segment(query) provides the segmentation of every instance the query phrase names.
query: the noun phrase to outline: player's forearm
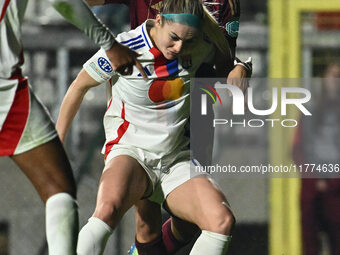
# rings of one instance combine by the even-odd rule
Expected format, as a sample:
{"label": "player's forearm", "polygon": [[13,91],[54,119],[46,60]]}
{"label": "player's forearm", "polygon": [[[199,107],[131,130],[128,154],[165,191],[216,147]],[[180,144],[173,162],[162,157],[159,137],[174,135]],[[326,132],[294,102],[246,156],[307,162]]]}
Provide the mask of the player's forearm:
{"label": "player's forearm", "polygon": [[56,127],[61,141],[64,142],[69,128],[75,116],[79,109],[85,95],[90,88],[99,85],[99,83],[90,77],[83,68],[69,88],[62,102],[57,122]]}
{"label": "player's forearm", "polygon": [[109,29],[102,23],[98,19],[93,13],[88,6],[83,0],[49,0],[53,5],[56,10],[68,21],[77,27],[81,30],[93,40],[97,45],[101,47],[105,50],[109,50],[113,46],[115,39],[113,35]]}
{"label": "player's forearm", "polygon": [[87,90],[79,90],[76,85],[75,83],[72,83],[63,100],[56,125],[56,128],[58,132],[60,140],[64,143],[67,133],[76,114],[77,113],[82,102],[85,94],[86,94]]}

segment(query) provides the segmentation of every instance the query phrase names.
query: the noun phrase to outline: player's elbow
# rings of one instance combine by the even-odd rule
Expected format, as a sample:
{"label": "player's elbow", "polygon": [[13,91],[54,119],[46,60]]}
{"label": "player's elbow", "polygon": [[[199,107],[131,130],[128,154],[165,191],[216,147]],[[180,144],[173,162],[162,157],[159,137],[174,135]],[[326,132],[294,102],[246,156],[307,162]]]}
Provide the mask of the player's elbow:
{"label": "player's elbow", "polygon": [[86,93],[89,89],[95,86],[99,85],[99,83],[92,78],[85,70],[82,70],[78,75],[74,81],[72,82],[71,87],[72,89],[76,89],[78,91],[82,93]]}

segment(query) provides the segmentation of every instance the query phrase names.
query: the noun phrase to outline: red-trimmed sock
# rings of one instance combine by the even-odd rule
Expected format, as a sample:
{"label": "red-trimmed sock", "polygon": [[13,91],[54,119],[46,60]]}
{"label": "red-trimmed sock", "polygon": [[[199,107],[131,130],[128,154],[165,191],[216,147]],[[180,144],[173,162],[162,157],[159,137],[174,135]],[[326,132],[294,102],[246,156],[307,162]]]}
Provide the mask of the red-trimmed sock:
{"label": "red-trimmed sock", "polygon": [[166,249],[163,242],[162,235],[161,235],[152,241],[147,243],[139,243],[135,237],[135,244],[139,255],[167,255]]}
{"label": "red-trimmed sock", "polygon": [[167,253],[167,254],[171,255],[178,251],[178,250],[186,245],[187,244],[176,239],[172,232],[171,227],[171,218],[170,218],[162,225],[163,240]]}

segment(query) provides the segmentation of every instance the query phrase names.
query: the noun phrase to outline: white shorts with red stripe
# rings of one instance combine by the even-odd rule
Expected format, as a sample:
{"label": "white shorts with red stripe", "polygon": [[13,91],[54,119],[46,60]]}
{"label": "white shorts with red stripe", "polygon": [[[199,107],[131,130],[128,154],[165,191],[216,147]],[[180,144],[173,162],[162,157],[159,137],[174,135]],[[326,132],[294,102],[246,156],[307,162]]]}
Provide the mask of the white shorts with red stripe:
{"label": "white shorts with red stripe", "polygon": [[[5,81],[12,84],[8,88],[12,90],[15,89],[15,94],[11,106],[7,108],[2,99],[0,102],[0,120],[2,120],[2,125],[0,131],[0,156],[9,156],[22,153],[37,147],[57,137],[57,132],[49,114],[46,109],[35,95],[28,85],[28,79],[21,77],[16,79],[9,80]],[[8,94],[5,87],[2,87],[0,96],[0,100],[2,95]]]}

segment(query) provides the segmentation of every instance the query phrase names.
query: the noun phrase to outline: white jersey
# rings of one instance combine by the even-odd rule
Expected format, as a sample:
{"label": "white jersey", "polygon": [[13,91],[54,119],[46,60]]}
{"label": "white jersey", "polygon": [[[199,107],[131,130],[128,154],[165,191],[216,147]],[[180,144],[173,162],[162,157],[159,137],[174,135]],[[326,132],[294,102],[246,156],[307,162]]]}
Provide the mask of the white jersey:
{"label": "white jersey", "polygon": [[134,30],[122,33],[117,36],[118,41],[140,54],[138,58],[149,78],[146,82],[134,65],[132,75],[126,76],[115,74],[104,51],[100,50],[84,64],[84,68],[92,78],[101,83],[105,83],[110,86],[111,93],[107,111],[104,117],[104,125],[106,136],[105,154],[107,155],[115,145],[123,145],[136,147],[158,155],[162,157],[174,152],[182,150],[187,147],[189,139],[184,137],[184,127],[188,121],[190,106],[190,76],[192,78],[200,65],[214,55],[214,49],[212,45],[202,39],[189,50],[185,51],[177,58],[173,60],[167,60],[158,49],[154,47],[148,33],[148,26],[153,26],[153,20],[148,20]]}

